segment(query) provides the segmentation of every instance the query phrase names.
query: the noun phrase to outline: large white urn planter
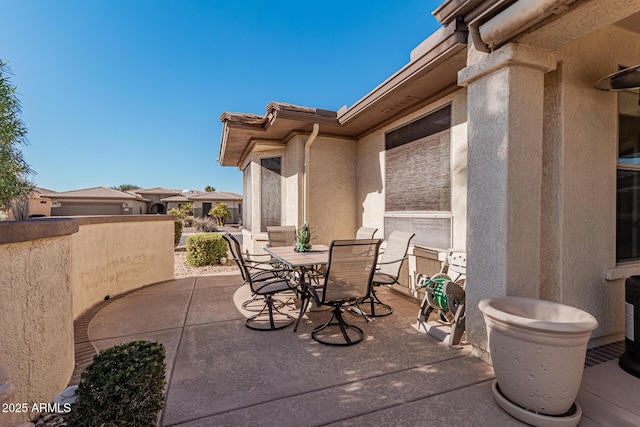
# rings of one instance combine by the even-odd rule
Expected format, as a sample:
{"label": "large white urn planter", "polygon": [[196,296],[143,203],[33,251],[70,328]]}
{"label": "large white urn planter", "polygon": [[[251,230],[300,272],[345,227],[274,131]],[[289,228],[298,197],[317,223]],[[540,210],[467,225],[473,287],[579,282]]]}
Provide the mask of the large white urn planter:
{"label": "large white urn planter", "polygon": [[478,305],[485,318],[492,361],[497,383],[494,387],[494,394],[501,407],[513,416],[533,425],[577,425],[581,416],[581,409],[574,403],[581,383],[587,344],[592,331],[598,326],[596,319],[588,313],[577,308],[549,301],[517,297],[503,297],[482,300]]}

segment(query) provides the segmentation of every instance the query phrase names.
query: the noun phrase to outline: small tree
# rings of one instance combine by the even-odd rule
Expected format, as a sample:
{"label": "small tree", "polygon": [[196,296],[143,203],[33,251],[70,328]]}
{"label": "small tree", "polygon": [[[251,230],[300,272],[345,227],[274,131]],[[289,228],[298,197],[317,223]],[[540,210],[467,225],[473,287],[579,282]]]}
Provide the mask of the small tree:
{"label": "small tree", "polygon": [[185,216],[193,215],[193,207],[192,203],[187,203],[179,206],[179,210],[183,213],[185,214]]}
{"label": "small tree", "polygon": [[209,211],[209,215],[215,217],[216,221],[219,226],[223,226],[226,222],[226,221],[232,217],[230,212],[226,204],[227,203],[219,203]]}
{"label": "small tree", "polygon": [[9,210],[13,200],[28,198],[34,187],[29,178],[34,172],[26,162],[19,148],[20,145],[27,145],[28,142],[26,138],[27,129],[20,117],[21,111],[21,106],[16,94],[16,86],[11,83],[9,78],[10,70],[6,62],[0,61],[0,209]]}
{"label": "small tree", "polygon": [[118,186],[113,186],[110,188],[123,192],[133,190],[140,189],[141,187],[131,184],[122,184]]}
{"label": "small tree", "polygon": [[206,192],[212,192],[216,191],[215,187],[210,186],[206,186],[205,189]]}

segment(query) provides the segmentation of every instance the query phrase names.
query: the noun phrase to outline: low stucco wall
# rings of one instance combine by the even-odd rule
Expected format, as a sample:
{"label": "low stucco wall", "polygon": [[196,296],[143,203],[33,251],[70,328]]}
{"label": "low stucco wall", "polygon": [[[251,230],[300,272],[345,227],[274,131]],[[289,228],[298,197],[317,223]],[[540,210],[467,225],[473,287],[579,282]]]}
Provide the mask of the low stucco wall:
{"label": "low stucco wall", "polygon": [[[66,387],[74,369],[74,346],[73,321],[84,311],[108,295],[112,296],[153,283],[173,279],[173,216],[106,216],[102,217],[52,218],[18,222],[0,222],[0,331],[0,366],[6,368],[15,393],[11,403],[46,403],[51,402],[54,396]],[[30,414],[17,414],[15,420],[24,420]]]}
{"label": "low stucco wall", "polygon": [[[6,368],[15,392],[12,403],[43,403],[50,402],[54,396],[66,386],[74,368],[74,348],[71,274],[72,234],[78,231],[77,220],[50,220],[0,223],[0,326],[0,365]],[[14,419],[25,419],[17,413]]]}
{"label": "low stucco wall", "polygon": [[126,217],[78,217],[80,228],[78,233],[73,236],[72,253],[73,262],[71,271],[73,287],[73,319],[77,318],[80,314],[106,297],[116,295],[150,284],[173,279],[174,267],[174,231],[173,216],[128,216]]}

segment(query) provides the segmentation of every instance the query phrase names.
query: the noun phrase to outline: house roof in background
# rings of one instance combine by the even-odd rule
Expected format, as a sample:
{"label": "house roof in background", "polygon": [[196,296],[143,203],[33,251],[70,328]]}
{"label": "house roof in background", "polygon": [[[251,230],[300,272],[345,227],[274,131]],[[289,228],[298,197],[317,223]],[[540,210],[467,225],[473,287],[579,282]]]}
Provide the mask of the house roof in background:
{"label": "house roof in background", "polygon": [[243,198],[239,195],[234,193],[213,191],[215,192],[205,192],[204,194],[200,194],[189,198],[191,200],[199,200],[197,201],[203,200],[208,201],[206,200],[217,201],[241,201]]}
{"label": "house roof in background", "polygon": [[189,200],[187,197],[187,196],[180,194],[181,195],[169,196],[171,197],[162,198],[161,201],[166,202],[188,202]]}
{"label": "house roof in background", "polygon": [[156,187],[156,188],[147,189],[143,189],[131,190],[139,194],[161,195],[165,194],[176,195],[181,193],[181,190],[172,190],[160,187]]}
{"label": "house roof in background", "polygon": [[111,199],[130,200],[141,199],[134,195],[130,194],[106,187],[93,187],[95,188],[82,189],[64,192],[50,193],[42,196],[58,199]]}
{"label": "house roof in background", "polygon": [[32,197],[43,197],[48,198],[48,197],[44,195],[50,195],[57,194],[57,193],[51,190],[46,189],[39,187],[34,187],[33,194],[32,192]]}

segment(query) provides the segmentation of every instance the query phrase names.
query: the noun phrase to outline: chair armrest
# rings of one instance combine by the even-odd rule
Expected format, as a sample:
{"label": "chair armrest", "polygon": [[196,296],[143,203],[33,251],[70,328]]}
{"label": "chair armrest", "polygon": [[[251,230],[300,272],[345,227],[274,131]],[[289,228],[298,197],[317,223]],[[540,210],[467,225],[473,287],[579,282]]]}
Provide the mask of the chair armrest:
{"label": "chair armrest", "polygon": [[384,262],[379,262],[375,265],[386,265],[395,263],[409,259],[408,258],[406,255],[405,257],[398,259],[390,261]]}

